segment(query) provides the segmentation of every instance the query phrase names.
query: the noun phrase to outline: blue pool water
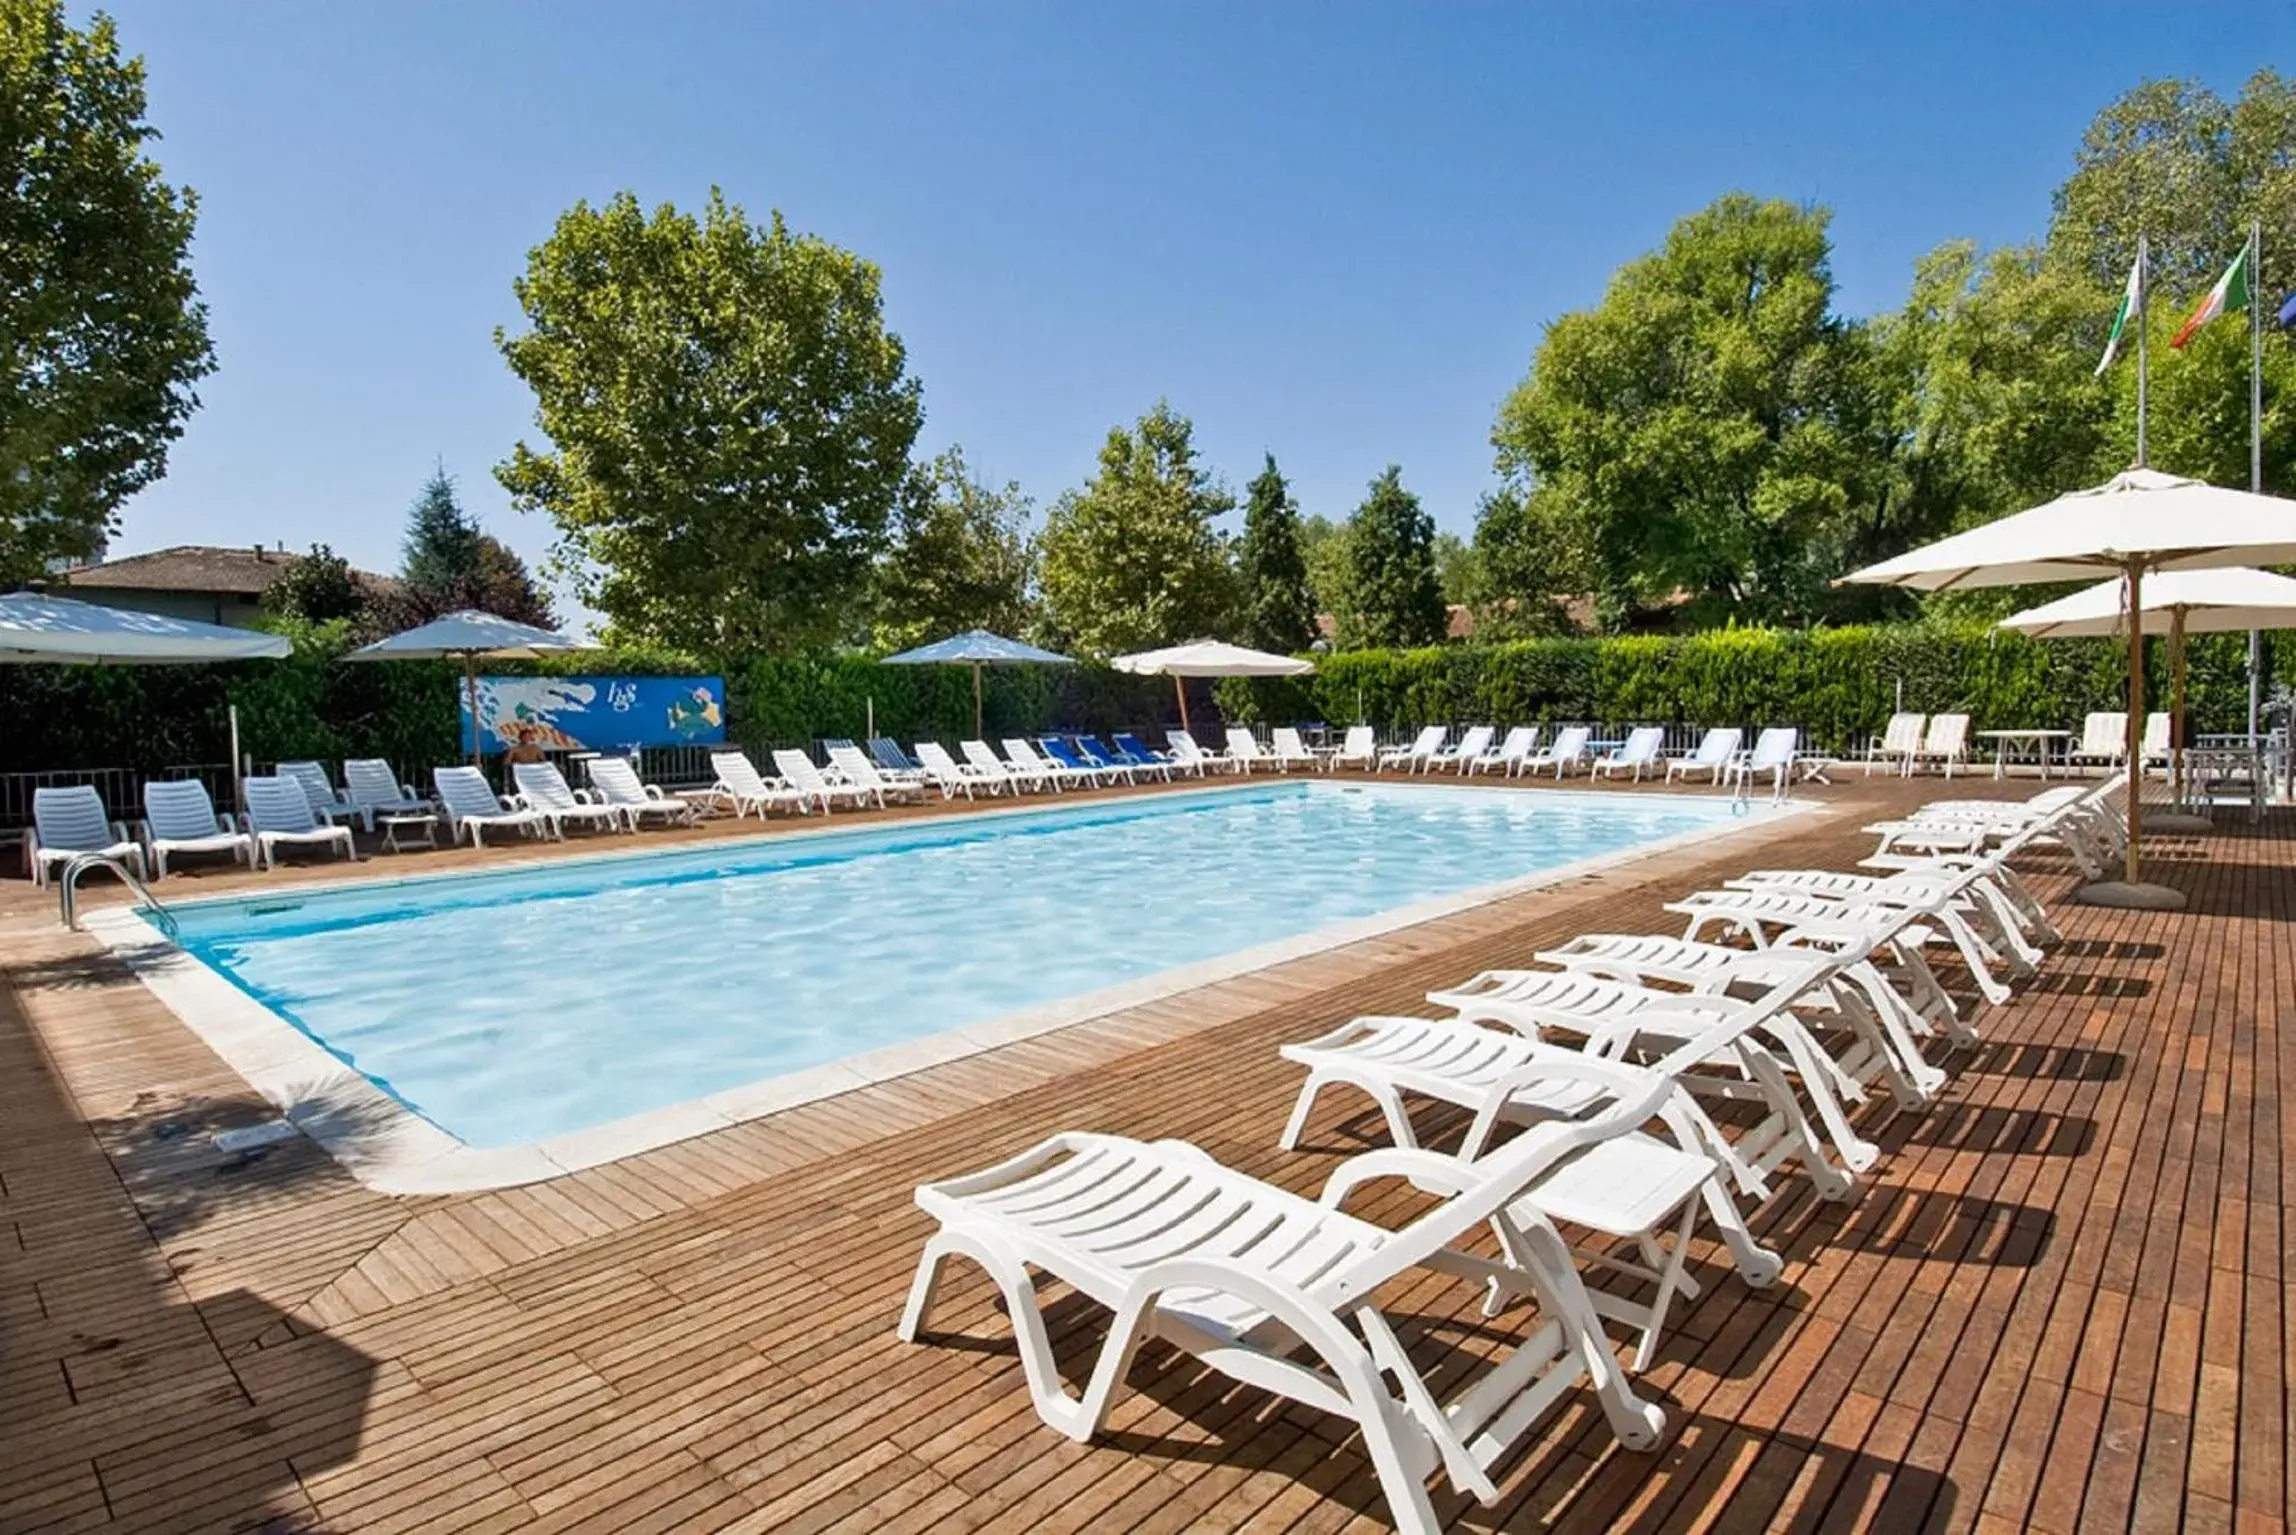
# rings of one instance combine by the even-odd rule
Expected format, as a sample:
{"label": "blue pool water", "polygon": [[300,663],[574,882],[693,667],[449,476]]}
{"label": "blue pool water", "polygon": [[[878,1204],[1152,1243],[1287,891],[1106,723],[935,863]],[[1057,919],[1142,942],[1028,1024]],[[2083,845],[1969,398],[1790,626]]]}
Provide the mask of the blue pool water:
{"label": "blue pool water", "polygon": [[531,1142],[1444,895],[1728,822],[1726,800],[1298,783],[733,845],[177,908],[183,946],[395,1096],[465,1142],[483,1148]]}

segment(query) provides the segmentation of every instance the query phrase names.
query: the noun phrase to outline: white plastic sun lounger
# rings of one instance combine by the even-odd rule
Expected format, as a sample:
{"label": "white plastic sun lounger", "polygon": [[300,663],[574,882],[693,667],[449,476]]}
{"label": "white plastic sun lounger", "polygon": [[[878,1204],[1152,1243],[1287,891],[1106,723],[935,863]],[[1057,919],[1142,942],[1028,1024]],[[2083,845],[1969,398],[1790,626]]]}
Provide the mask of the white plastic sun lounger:
{"label": "white plastic sun lounger", "polygon": [[[1997,1006],[2009,1001],[2010,989],[1990,968],[2005,957],[1984,940],[1961,912],[1955,910],[1952,897],[1929,885],[1916,885],[1851,901],[1781,889],[1701,891],[1663,908],[1689,919],[1683,937],[1695,941],[1713,924],[1764,948],[1774,933],[1799,930],[1865,939],[1875,946],[1891,945],[1907,968],[1927,968],[1919,949],[1940,931],[1954,944],[1983,996]],[[2011,949],[2006,958],[2013,978],[2032,974],[2034,964],[2021,949]]]}
{"label": "white plastic sun lounger", "polygon": [[952,799],[961,793],[970,800],[977,786],[993,796],[1005,792],[1011,785],[1010,777],[1000,769],[993,774],[977,764],[956,762],[938,742],[920,741],[915,744],[915,753],[930,780],[941,790],[944,800]]}
{"label": "white plastic sun lounger", "polygon": [[1688,756],[1672,759],[1666,763],[1666,782],[1704,774],[1710,782],[1719,784],[1737,756],[1744,731],[1734,727],[1716,727],[1706,731],[1694,752]]}
{"label": "white plastic sun lounger", "polygon": [[[1723,994],[1693,995],[1567,971],[1487,970],[1454,987],[1429,993],[1429,1002],[1451,1009],[1466,1023],[1493,1023],[1539,1039],[1555,1031],[1584,1037],[1596,1055],[1687,1050],[1708,1070],[1680,1072],[1679,1085],[1699,1097],[1751,1103],[1765,1111],[1761,1121],[1731,1141],[1730,1167],[1741,1188],[1758,1198],[1768,1193],[1761,1175],[1798,1160],[1821,1199],[1848,1200],[1856,1191],[1855,1175],[1877,1163],[1880,1149],[1851,1128],[1841,1104],[1863,1102],[1864,1090],[1817,1044],[1787,1005],[1825,973],[1828,957],[1813,955],[1751,1002]],[[1826,1154],[1788,1072],[1791,1067],[1843,1162],[1840,1168]],[[1697,1044],[1711,1035],[1728,1041],[1710,1052]]]}
{"label": "white plastic sun lounger", "polygon": [[149,781],[144,788],[144,838],[155,877],[165,877],[169,858],[187,853],[227,852],[254,868],[257,854],[253,838],[234,829],[218,815],[204,785],[197,780]]}
{"label": "white plastic sun lounger", "polygon": [[828,753],[832,765],[845,783],[868,792],[881,808],[894,799],[908,799],[922,802],[926,797],[926,788],[921,782],[889,780],[859,748],[851,746],[833,746]]}
{"label": "white plastic sun lounger", "polygon": [[1095,787],[1106,781],[1106,776],[1097,771],[1063,763],[1038,750],[1033,743],[1023,738],[1004,738],[1001,744],[1006,760],[1016,774],[1032,772],[1053,783],[1056,788],[1074,784]]}
{"label": "white plastic sun lounger", "polygon": [[1229,754],[1207,751],[1188,731],[1175,729],[1167,732],[1167,742],[1174,756],[1176,766],[1184,770],[1192,770],[1200,776],[1214,769],[1243,773],[1246,766]]}
{"label": "white plastic sun lounger", "polygon": [[1010,786],[1015,793],[1037,790],[1051,790],[1056,786],[1050,776],[1036,769],[1022,770],[1000,760],[984,741],[966,740],[960,743],[960,748],[969,764],[978,769],[983,777]]}
{"label": "white plastic sun lounger", "polygon": [[1328,752],[1322,765],[1327,770],[1339,770],[1358,763],[1369,773],[1378,766],[1379,751],[1375,729],[1368,725],[1356,725],[1348,728],[1340,746]]}
{"label": "white plastic sun lounger", "polygon": [[330,781],[323,764],[314,760],[280,761],[275,768],[275,775],[293,780],[304,792],[314,815],[324,822],[335,822],[350,819],[360,814],[357,806]]}
{"label": "white plastic sun lounger", "polygon": [[144,853],[124,823],[110,819],[98,790],[92,784],[35,788],[33,799],[34,826],[23,839],[26,867],[36,885],[44,886],[50,878],[51,866],[62,865],[83,854],[122,860],[141,878],[144,873]]}
{"label": "white plastic sun lounger", "polygon": [[1278,770],[1287,772],[1296,766],[1312,769],[1319,766],[1316,754],[1306,746],[1297,727],[1279,726],[1271,729],[1272,755]]}
{"label": "white plastic sun lounger", "polygon": [[2158,764],[2166,767],[2170,760],[2172,733],[2172,720],[2168,712],[2152,712],[2147,714],[2140,746],[2141,762],[2148,767]]}
{"label": "white plastic sun lounger", "polygon": [[1551,747],[1527,757],[1520,767],[1523,773],[1530,774],[1551,766],[1559,781],[1568,771],[1588,765],[1591,728],[1580,726],[1568,726],[1559,730]]}
{"label": "white plastic sun lounger", "polygon": [[[1098,1432],[1141,1344],[1154,1337],[1234,1379],[1352,1421],[1360,1431],[1397,1529],[1419,1535],[1439,1529],[1424,1482],[1439,1465],[1453,1485],[1489,1505],[1499,1494],[1489,1472],[1580,1380],[1589,1380],[1611,1429],[1628,1448],[1651,1448],[1665,1425],[1661,1410],[1635,1396],[1611,1354],[1565,1241],[1531,1197],[1579,1154],[1646,1123],[1671,1090],[1663,1079],[1586,1059],[1551,1064],[1543,1081],[1591,1083],[1614,1095],[1582,1120],[1542,1122],[1472,1163],[1426,1151],[1386,1148],[1341,1163],[1316,1201],[1225,1168],[1191,1145],[1070,1132],[984,1171],[919,1187],[916,1200],[940,1225],[926,1244],[899,1328],[913,1342],[927,1322],[942,1266],[957,1255],[980,1263],[1003,1293],[1038,1416],[1071,1439],[1086,1442]],[[1494,1300],[1534,1296],[1544,1323],[1446,1404],[1437,1401],[1374,1297],[1389,1281],[1429,1268],[1490,1289]],[[1115,1314],[1080,1402],[1060,1380],[1030,1269],[1053,1275]],[[1400,1176],[1443,1201],[1398,1231],[1346,1215],[1341,1205],[1360,1184]],[[1460,1250],[1487,1223],[1500,1231],[1504,1262]]]}
{"label": "white plastic sun lounger", "polygon": [[715,780],[708,794],[701,797],[705,803],[730,807],[738,820],[754,810],[762,820],[774,806],[788,806],[804,813],[807,798],[797,789],[783,782],[765,777],[743,750],[729,749],[711,752],[711,761]]}
{"label": "white plastic sun lounger", "polygon": [[803,752],[792,749],[776,749],[772,754],[777,773],[799,794],[801,806],[818,806],[825,815],[831,813],[835,801],[842,799],[858,808],[867,805],[870,791],[854,785],[829,782]]}
{"label": "white plastic sun lounger", "polygon": [[1262,748],[1250,730],[1244,727],[1231,725],[1225,730],[1226,756],[1238,765],[1238,771],[1248,775],[1263,765],[1273,772],[1282,772],[1282,765],[1276,757]]}
{"label": "white plastic sun lounger", "polygon": [[589,759],[586,766],[591,788],[602,802],[620,810],[634,830],[648,816],[657,816],[666,824],[688,824],[696,818],[696,808],[690,801],[667,794],[659,786],[641,781],[634,765],[626,757],[600,756]]}
{"label": "white plastic sun lounger", "polygon": [[[1592,1263],[1629,1274],[1656,1287],[1654,1297],[1641,1304],[1602,1290],[1589,1293],[1594,1309],[1638,1332],[1634,1371],[1649,1367],[1674,1295],[1695,1298],[1700,1289],[1685,1271],[1689,1237],[1702,1204],[1747,1283],[1766,1288],[1782,1270],[1778,1255],[1758,1247],[1727,1190],[1714,1151],[1727,1145],[1687,1094],[1677,1089],[1655,1112],[1673,1144],[1636,1130],[1591,1146],[1526,1197],[1556,1222],[1636,1244],[1642,1264],[1603,1250],[1583,1255]],[[1380,1106],[1396,1146],[1418,1145],[1402,1100],[1409,1093],[1453,1104],[1476,1114],[1457,1155],[1470,1161],[1482,1155],[1500,1121],[1534,1123],[1552,1114],[1574,1114],[1602,1095],[1600,1087],[1572,1078],[1547,1078],[1545,1068],[1578,1052],[1456,1019],[1363,1017],[1313,1041],[1281,1047],[1281,1055],[1310,1072],[1283,1136],[1284,1148],[1295,1149],[1317,1095],[1326,1087],[1345,1084],[1363,1090]],[[1671,1245],[1660,1238],[1671,1227]]]}
{"label": "white plastic sun lounger", "polygon": [[1537,746],[1540,730],[1538,726],[1514,726],[1509,729],[1498,750],[1488,750],[1468,760],[1463,770],[1467,774],[1497,772],[1513,777],[1520,770]]}
{"label": "white plastic sun lounger", "polygon": [[1634,729],[1616,752],[1593,760],[1590,774],[1607,778],[1619,772],[1631,770],[1634,782],[1639,782],[1645,769],[1658,765],[1664,740],[1663,727],[1650,726]]}
{"label": "white plastic sun lounger", "polygon": [[1913,758],[1921,748],[1927,715],[1919,712],[1897,712],[1890,717],[1883,735],[1873,739],[1869,745],[1865,762],[1866,776],[1870,777],[1877,766],[1899,773],[1909,772]]}
{"label": "white plastic sun lounger", "polygon": [[338,858],[355,856],[352,834],[348,827],[321,821],[313,811],[304,786],[291,777],[280,775],[249,777],[241,783],[247,819],[265,869],[276,868],[279,849],[284,845],[331,845]]}
{"label": "white plastic sun lounger", "polygon": [[1489,752],[1496,730],[1490,725],[1477,725],[1469,728],[1454,746],[1437,750],[1427,755],[1423,765],[1425,771],[1432,772],[1455,767],[1463,777],[1469,765]]}
{"label": "white plastic sun lounger", "polygon": [[593,801],[572,789],[555,763],[512,763],[513,776],[520,801],[549,820],[555,833],[562,837],[569,823],[602,828],[608,832],[634,828],[634,822],[618,807]]}
{"label": "white plastic sun lounger", "polygon": [[434,785],[448,822],[450,842],[459,842],[467,829],[474,848],[483,847],[483,832],[489,829],[514,829],[526,834],[556,835],[555,823],[535,809],[506,806],[475,765],[458,765],[433,768]]}
{"label": "white plastic sun lounger", "polygon": [[1421,729],[1410,746],[1384,749],[1379,753],[1376,766],[1382,771],[1393,768],[1407,771],[1418,771],[1424,768],[1441,749],[1449,734],[1448,726],[1432,725]]}
{"label": "white plastic sun lounger", "polygon": [[1773,795],[1782,800],[1796,773],[1800,731],[1793,727],[1772,727],[1761,730],[1751,751],[1735,754],[1722,777],[1726,785],[1748,785],[1764,773],[1772,774]]}
{"label": "white plastic sun lounger", "polygon": [[343,765],[348,800],[367,831],[372,832],[378,815],[414,815],[436,811],[437,805],[433,799],[420,795],[413,786],[399,781],[388,763],[382,759],[347,759]]}

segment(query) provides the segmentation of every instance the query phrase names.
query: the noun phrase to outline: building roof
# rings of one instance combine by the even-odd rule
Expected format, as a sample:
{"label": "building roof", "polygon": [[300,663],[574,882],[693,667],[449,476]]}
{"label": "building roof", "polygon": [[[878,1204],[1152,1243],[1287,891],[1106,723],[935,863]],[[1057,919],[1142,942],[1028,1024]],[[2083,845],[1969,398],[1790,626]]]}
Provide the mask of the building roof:
{"label": "building roof", "polygon": [[[138,590],[261,595],[303,556],[277,547],[182,545],[69,568],[51,578],[56,585],[118,590]],[[388,586],[391,578],[359,570],[357,577],[371,587]]]}

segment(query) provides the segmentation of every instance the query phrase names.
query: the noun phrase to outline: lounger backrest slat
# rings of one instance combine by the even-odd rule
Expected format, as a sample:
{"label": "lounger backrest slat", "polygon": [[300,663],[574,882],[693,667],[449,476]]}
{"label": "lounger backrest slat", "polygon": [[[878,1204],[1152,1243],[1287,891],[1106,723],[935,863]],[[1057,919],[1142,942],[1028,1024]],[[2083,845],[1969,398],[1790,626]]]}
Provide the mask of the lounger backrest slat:
{"label": "lounger backrest slat", "polygon": [[455,817],[481,816],[497,817],[507,813],[503,803],[477,767],[468,765],[435,767],[432,777],[441,802]]}
{"label": "lounger backrest slat", "polygon": [[1759,769],[1773,768],[1792,760],[1798,747],[1799,730],[1792,727],[1771,727],[1763,730],[1758,737],[1752,758],[1752,767]]}
{"label": "lounger backrest slat", "polygon": [[1422,728],[1413,744],[1410,755],[1418,757],[1431,755],[1440,749],[1448,736],[1450,727],[1437,725]]}
{"label": "lounger backrest slat", "polygon": [[519,791],[531,804],[553,811],[574,808],[579,802],[556,764],[545,763],[518,763],[513,765],[513,775]]}
{"label": "lounger backrest slat", "polygon": [[1273,727],[1272,738],[1276,753],[1282,757],[1302,759],[1308,758],[1310,754],[1296,727]]}
{"label": "lounger backrest slat", "polygon": [[784,779],[808,796],[826,796],[828,786],[815,765],[801,752],[791,749],[779,749],[772,753],[777,770]]}
{"label": "lounger backrest slat", "polygon": [[1699,764],[1714,765],[1726,762],[1735,754],[1742,739],[1742,729],[1730,727],[1717,727],[1706,731],[1692,759]]}
{"label": "lounger backrest slat", "polygon": [[2162,756],[2169,752],[2171,740],[2171,720],[2168,712],[2152,712],[2147,715],[2141,746],[2141,750],[2148,758]]}
{"label": "lounger backrest slat", "polygon": [[1377,737],[1375,729],[1368,725],[1356,725],[1349,728],[1344,741],[1342,750],[1344,755],[1350,758],[1363,758],[1373,756],[1377,750]]}
{"label": "lounger backrest slat", "polygon": [[623,805],[641,805],[649,802],[649,797],[632,764],[624,758],[602,756],[588,760],[587,769],[590,783],[609,803]]}
{"label": "lounger backrest slat", "polygon": [[871,737],[866,745],[875,765],[882,769],[897,772],[915,772],[921,765],[906,754],[897,742],[888,737]]}
{"label": "lounger backrest slat", "polygon": [[276,776],[291,780],[298,785],[315,813],[341,803],[323,765],[316,761],[284,761],[276,764]]}
{"label": "lounger backrest slat", "polygon": [[394,804],[403,801],[408,795],[387,762],[380,759],[349,759],[344,762],[344,775],[350,803],[361,807]]}
{"label": "lounger backrest slat", "polygon": [[1488,751],[1495,733],[1495,727],[1488,725],[1477,725],[1468,729],[1460,741],[1456,755],[1462,758],[1477,757]]}
{"label": "lounger backrest slat", "polygon": [[1230,755],[1249,760],[1256,759],[1262,755],[1257,740],[1247,728],[1240,726],[1230,726],[1226,728],[1225,737]]}
{"label": "lounger backrest slat", "polygon": [[1934,716],[1928,727],[1925,755],[1936,756],[1960,755],[1966,748],[1971,716],[1965,713],[1948,713]]}
{"label": "lounger backrest slat", "polygon": [[62,851],[96,851],[110,847],[118,840],[100,794],[93,785],[79,785],[37,788],[34,793],[34,824],[41,847]]}
{"label": "lounger backrest slat", "polygon": [[965,775],[955,760],[950,757],[945,748],[936,742],[924,741],[916,743],[915,752],[925,771],[939,782],[946,783],[961,781]]}
{"label": "lounger backrest slat", "polygon": [[854,785],[875,792],[881,792],[887,785],[875,766],[857,747],[848,745],[829,748],[831,763]]}
{"label": "lounger backrest slat", "polygon": [[740,749],[712,752],[711,761],[719,782],[744,799],[768,797],[772,791],[752,761]]}
{"label": "lounger backrest slat", "polygon": [[215,837],[223,830],[212,801],[203,783],[197,780],[173,780],[147,783],[144,792],[146,816],[155,837],[168,841],[191,840]]}
{"label": "lounger backrest slat", "polygon": [[1883,740],[1883,752],[1895,755],[1911,755],[1920,749],[1927,720],[1926,714],[1910,712],[1893,714],[1886,728]]}
{"label": "lounger backrest slat", "polygon": [[294,778],[282,775],[251,777],[243,781],[242,794],[249,823],[256,832],[303,833],[318,829],[318,823],[304,785]]}
{"label": "lounger backrest slat", "polygon": [[1651,726],[1638,728],[1632,731],[1622,750],[1622,758],[1628,762],[1642,762],[1654,760],[1664,744],[1664,727]]}
{"label": "lounger backrest slat", "polygon": [[2109,758],[2116,757],[2124,751],[2127,716],[2125,711],[2097,711],[2086,715],[2079,755]]}
{"label": "lounger backrest slat", "polygon": [[1509,729],[1498,754],[1502,761],[1515,761],[1529,755],[1536,745],[1539,732],[1536,726],[1516,726]]}
{"label": "lounger backrest slat", "polygon": [[1568,726],[1559,730],[1552,748],[1552,756],[1566,760],[1585,755],[1591,736],[1591,728],[1583,726]]}

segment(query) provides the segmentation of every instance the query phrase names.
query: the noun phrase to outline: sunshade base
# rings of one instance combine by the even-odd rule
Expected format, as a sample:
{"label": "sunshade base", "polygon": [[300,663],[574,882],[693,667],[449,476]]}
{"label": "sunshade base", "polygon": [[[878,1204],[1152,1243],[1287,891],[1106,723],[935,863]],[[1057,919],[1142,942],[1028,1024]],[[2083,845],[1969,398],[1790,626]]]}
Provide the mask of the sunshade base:
{"label": "sunshade base", "polygon": [[2148,882],[2120,880],[2102,880],[2083,885],[2074,892],[2073,899],[2080,904],[2117,909],[2167,911],[2180,911],[2186,908],[2187,899],[2184,893],[2172,887]]}

